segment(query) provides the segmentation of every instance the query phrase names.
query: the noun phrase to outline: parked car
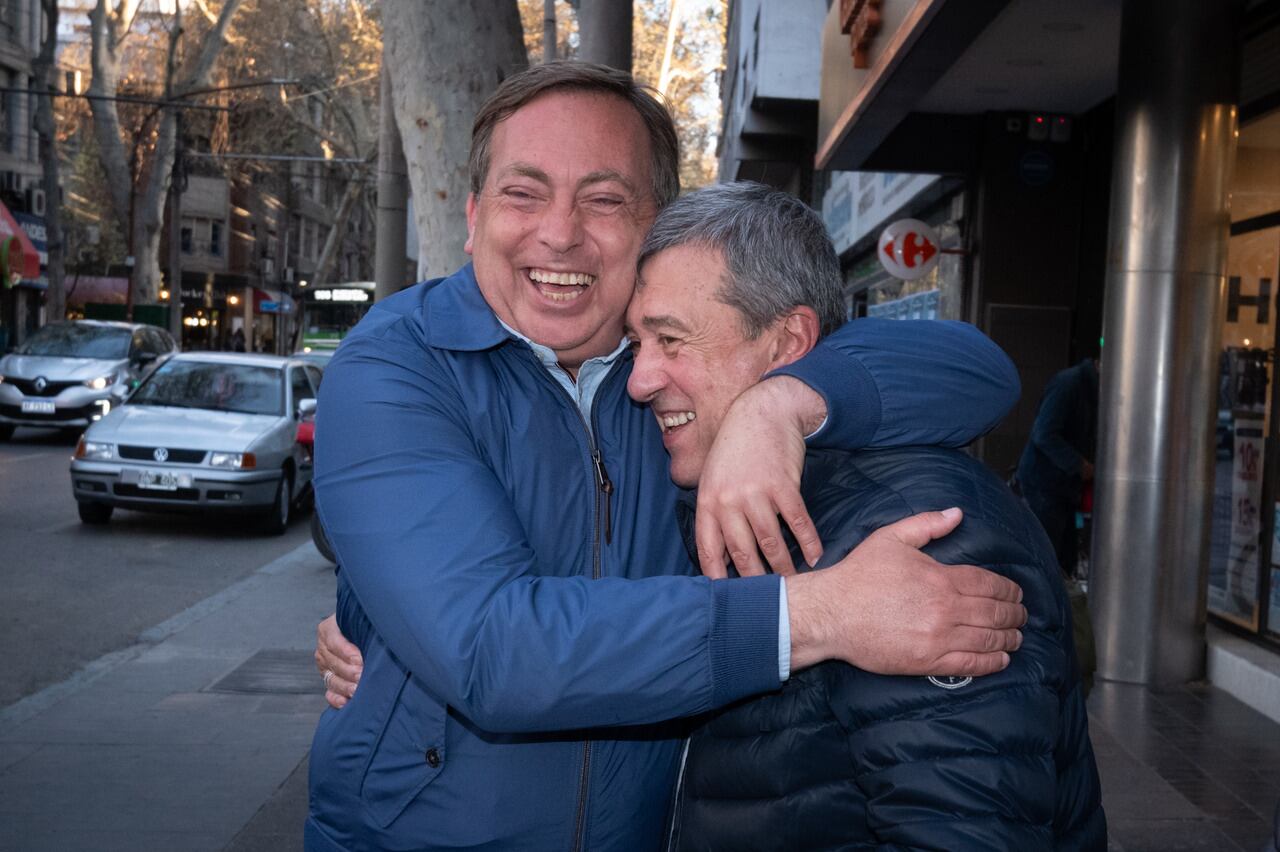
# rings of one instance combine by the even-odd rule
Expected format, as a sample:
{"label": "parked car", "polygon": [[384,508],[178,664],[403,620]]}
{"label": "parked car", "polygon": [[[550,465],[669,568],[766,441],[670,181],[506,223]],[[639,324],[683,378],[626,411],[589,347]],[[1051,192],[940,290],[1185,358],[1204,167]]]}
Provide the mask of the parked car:
{"label": "parked car", "polygon": [[322,368],[326,367],[336,351],[336,347],[331,348],[305,347],[294,353],[292,357],[300,358],[308,361]]}
{"label": "parked car", "polygon": [[[314,440],[316,400],[304,400],[300,406],[301,417],[298,427],[297,438],[310,457],[314,455]],[[318,511],[312,513],[310,529],[313,542],[320,554],[327,560],[335,564],[337,560],[329,542]]]}
{"label": "parked car", "polygon": [[295,506],[309,499],[312,473],[310,453],[296,440],[303,400],[314,400],[321,370],[299,359],[257,354],[197,352],[176,355],[154,372],[121,407],[87,429],[71,463],[71,478],[81,520],[89,524],[107,523],[116,507],[148,511],[212,510],[257,513],[268,532],[283,533]]}
{"label": "parked car", "polygon": [[135,386],[178,349],[170,335],[162,329],[153,326],[106,321],[82,320],[50,323],[35,332],[16,351],[0,359],[0,440],[8,440],[17,426],[48,427],[80,430],[105,416],[122,403]]}

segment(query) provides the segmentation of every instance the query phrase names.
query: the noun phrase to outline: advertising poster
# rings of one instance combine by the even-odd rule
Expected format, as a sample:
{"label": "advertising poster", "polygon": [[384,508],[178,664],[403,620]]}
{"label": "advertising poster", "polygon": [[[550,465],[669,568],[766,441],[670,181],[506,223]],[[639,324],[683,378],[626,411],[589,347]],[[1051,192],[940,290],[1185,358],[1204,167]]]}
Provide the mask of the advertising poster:
{"label": "advertising poster", "polygon": [[1223,586],[1213,603],[1222,614],[1252,624],[1256,623],[1256,615],[1261,525],[1261,502],[1263,443],[1263,419],[1261,415],[1254,416],[1237,414],[1233,447],[1230,540]]}

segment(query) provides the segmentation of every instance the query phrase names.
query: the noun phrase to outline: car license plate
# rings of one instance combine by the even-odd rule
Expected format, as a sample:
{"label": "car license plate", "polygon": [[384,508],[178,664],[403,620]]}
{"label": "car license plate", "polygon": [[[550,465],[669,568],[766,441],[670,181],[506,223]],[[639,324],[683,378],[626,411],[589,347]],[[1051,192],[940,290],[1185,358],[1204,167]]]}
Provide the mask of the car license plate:
{"label": "car license plate", "polygon": [[145,469],[139,472],[137,484],[139,488],[155,490],[174,491],[181,487],[191,487],[191,476],[187,474],[181,474],[169,471]]}
{"label": "car license plate", "polygon": [[55,403],[52,401],[38,401],[25,400],[21,402],[21,413],[52,414],[56,413]]}

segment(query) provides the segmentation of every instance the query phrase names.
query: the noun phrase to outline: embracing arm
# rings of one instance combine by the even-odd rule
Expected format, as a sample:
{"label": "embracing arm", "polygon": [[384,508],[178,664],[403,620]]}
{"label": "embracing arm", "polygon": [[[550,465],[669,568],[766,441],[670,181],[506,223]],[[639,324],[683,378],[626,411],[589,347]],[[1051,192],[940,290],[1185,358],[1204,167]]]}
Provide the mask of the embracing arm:
{"label": "embracing arm", "polygon": [[1006,354],[991,340],[971,324],[955,321],[911,321],[864,318],[846,324],[819,344],[804,358],[775,372],[801,379],[821,396],[827,421],[809,440],[810,445],[842,449],[922,445],[961,447],[986,433],[1005,417],[1020,396],[1018,372]]}
{"label": "embracing arm", "polygon": [[553,576],[540,568],[508,495],[476,445],[449,377],[419,349],[362,337],[348,342],[327,370],[322,392],[322,425],[317,434],[317,496],[325,526],[356,601],[398,660],[446,703],[488,730],[513,732],[643,723],[695,713],[778,685],[777,648],[778,579],[715,585],[701,578],[657,577],[639,580]]}
{"label": "embracing arm", "polygon": [[[779,515],[791,530],[810,565],[821,555],[822,545],[797,489],[807,444],[845,449],[918,445],[963,446],[995,426],[1017,401],[1020,389],[1016,368],[1000,348],[974,327],[963,322],[859,319],[834,332],[803,358],[780,369],[739,396],[724,419],[700,481],[697,514],[697,542],[700,567],[707,576],[724,577],[729,559],[743,575],[759,574],[765,569],[756,547],[775,572],[790,574],[794,570],[777,521]],[[770,459],[772,464],[742,465],[741,459]]]}

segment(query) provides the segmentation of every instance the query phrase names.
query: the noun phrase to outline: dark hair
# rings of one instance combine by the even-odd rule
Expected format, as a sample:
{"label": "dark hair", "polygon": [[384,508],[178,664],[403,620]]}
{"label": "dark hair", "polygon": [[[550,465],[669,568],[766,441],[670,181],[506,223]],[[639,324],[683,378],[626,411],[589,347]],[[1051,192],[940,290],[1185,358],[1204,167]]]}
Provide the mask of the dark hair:
{"label": "dark hair", "polygon": [[[716,297],[739,312],[744,334],[752,340],[789,309],[802,305],[815,309],[823,336],[841,325],[847,319],[838,259],[821,217],[795,197],[757,183],[741,182],[713,185],[684,196],[660,211],[639,252],[637,270],[656,253],[682,245],[698,245],[721,252],[727,275]],[[644,286],[638,276],[636,286]]]}
{"label": "dark hair", "polygon": [[612,94],[628,102],[638,113],[648,133],[651,151],[652,193],[658,206],[666,206],[679,195],[679,143],[670,113],[651,88],[638,83],[628,73],[606,66],[582,62],[561,60],[533,66],[506,79],[481,107],[473,124],[471,150],[468,164],[472,194],[480,194],[490,165],[490,143],[495,126],[540,95],[555,91],[567,91]]}

